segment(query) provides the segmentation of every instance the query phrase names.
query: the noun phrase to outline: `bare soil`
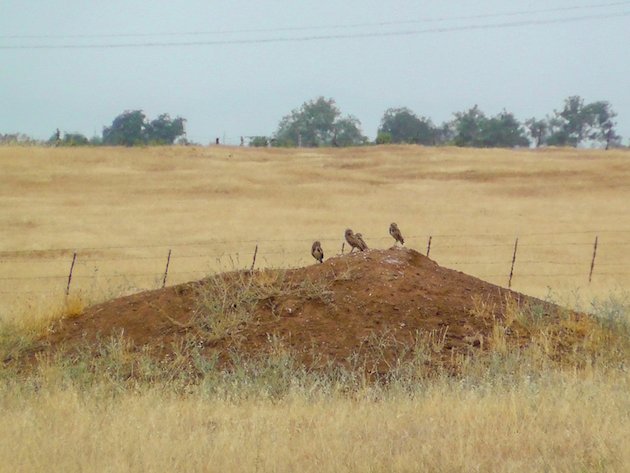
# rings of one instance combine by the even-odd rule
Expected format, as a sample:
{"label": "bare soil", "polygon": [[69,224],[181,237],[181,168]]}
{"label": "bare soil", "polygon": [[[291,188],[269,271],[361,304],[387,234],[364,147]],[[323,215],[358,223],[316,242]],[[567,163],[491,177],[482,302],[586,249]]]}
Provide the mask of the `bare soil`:
{"label": "bare soil", "polygon": [[[440,267],[436,262],[411,249],[393,247],[385,250],[371,250],[332,257],[322,263],[296,269],[255,271],[253,275],[233,273],[219,275],[229,283],[243,277],[258,277],[282,270],[282,288],[257,302],[250,320],[235,327],[223,337],[205,336],[195,321],[199,321],[199,296],[209,280],[203,280],[136,294],[89,307],[81,316],[60,320],[37,346],[36,353],[48,353],[61,348],[65,351],[87,346],[97,346],[99,341],[121,334],[131,342],[133,349],[161,357],[173,354],[178,343],[185,339],[194,339],[204,354],[218,354],[223,363],[229,363],[231,352],[242,356],[258,356],[270,350],[270,340],[279,341],[294,354],[299,362],[314,368],[332,364],[362,364],[374,372],[385,372],[396,364],[423,334],[440,346],[433,361],[448,365],[457,354],[467,354],[488,348],[492,342],[493,327],[499,322],[504,326],[504,338],[514,346],[526,346],[530,337],[528,328],[509,315],[514,309],[535,311],[538,317],[552,318],[566,317],[567,311],[557,306],[486,282],[458,271]],[[573,313],[574,318],[586,317]]]}

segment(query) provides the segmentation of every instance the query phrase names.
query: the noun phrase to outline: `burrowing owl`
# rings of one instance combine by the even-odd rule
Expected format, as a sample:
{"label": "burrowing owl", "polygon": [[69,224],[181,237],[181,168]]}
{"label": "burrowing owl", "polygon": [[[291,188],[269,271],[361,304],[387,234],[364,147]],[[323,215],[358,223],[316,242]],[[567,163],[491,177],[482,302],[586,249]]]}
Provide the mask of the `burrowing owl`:
{"label": "burrowing owl", "polygon": [[323,263],[324,254],[323,250],[319,241],[315,241],[312,246],[311,253],[313,257],[321,263]]}
{"label": "burrowing owl", "polygon": [[360,234],[354,234],[350,228],[345,231],[345,238],[348,243],[351,247],[351,252],[356,248],[363,252],[366,248],[367,250],[367,245],[363,241]]}
{"label": "burrowing owl", "polygon": [[355,236],[358,239],[362,246],[362,251],[367,250],[368,248],[367,244],[365,242],[362,237],[362,234],[360,233],[356,233]]}
{"label": "burrowing owl", "polygon": [[399,242],[403,245],[404,245],[404,239],[396,223],[391,223],[389,230],[390,235],[395,239],[396,243]]}

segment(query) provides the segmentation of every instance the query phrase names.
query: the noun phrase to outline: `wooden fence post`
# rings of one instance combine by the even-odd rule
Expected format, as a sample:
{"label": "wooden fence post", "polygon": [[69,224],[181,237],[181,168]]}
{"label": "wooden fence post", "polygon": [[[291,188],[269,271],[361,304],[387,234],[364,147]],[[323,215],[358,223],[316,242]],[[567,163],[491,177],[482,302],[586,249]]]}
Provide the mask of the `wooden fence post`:
{"label": "wooden fence post", "polygon": [[75,251],[73,254],[73,258],[69,274],[67,286],[66,291],[66,296],[70,295],[69,294],[72,276],[73,272],[73,268],[74,268],[77,256],[77,254]]}
{"label": "wooden fence post", "polygon": [[433,236],[429,236],[427,249],[426,256],[429,257],[431,247],[432,237]]}
{"label": "wooden fence post", "polygon": [[341,251],[342,256],[344,253],[345,246],[345,242],[343,242],[342,244]]}
{"label": "wooden fence post", "polygon": [[166,283],[169,266],[170,262],[171,254],[171,249],[169,249],[164,276],[163,279],[163,284],[162,288],[164,288]]}
{"label": "wooden fence post", "polygon": [[253,260],[250,269],[250,273],[252,273],[254,269],[256,259],[258,248],[258,244],[256,244],[255,249],[253,256]]}
{"label": "wooden fence post", "polygon": [[510,273],[509,277],[508,288],[511,288],[512,280],[513,276],[513,272],[516,256],[518,244],[518,237],[516,237],[514,248],[513,256],[512,260]]}
{"label": "wooden fence post", "polygon": [[591,283],[595,260],[598,243],[598,236],[596,236],[594,244],[592,259],[589,275],[589,284]]}

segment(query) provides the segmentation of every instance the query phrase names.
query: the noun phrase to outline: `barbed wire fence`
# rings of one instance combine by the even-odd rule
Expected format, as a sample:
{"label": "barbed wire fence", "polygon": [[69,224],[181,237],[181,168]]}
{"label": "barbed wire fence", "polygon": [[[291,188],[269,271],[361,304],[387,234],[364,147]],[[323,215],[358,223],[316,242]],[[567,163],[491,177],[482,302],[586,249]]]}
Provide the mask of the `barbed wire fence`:
{"label": "barbed wire fence", "polygon": [[[142,278],[151,280],[150,284],[136,286],[137,290],[163,288],[173,279],[199,279],[222,269],[249,269],[254,254],[264,261],[268,258],[280,258],[291,265],[311,264],[309,250],[312,239],[279,238],[275,239],[213,239],[186,243],[166,244],[93,246],[37,250],[0,250],[0,295],[45,294],[58,290],[68,296],[77,283],[96,279],[108,281]],[[546,232],[522,233],[518,236],[502,233],[408,235],[407,245],[434,259],[442,266],[464,271],[469,267],[471,275],[481,278],[496,278],[501,285],[512,286],[513,280],[536,278],[578,278],[589,284],[595,279],[603,277],[623,278],[630,276],[628,252],[630,245],[630,230],[600,230],[602,231]],[[342,239],[338,236],[320,238],[328,257],[338,255],[344,251]],[[372,248],[385,248],[390,246],[391,236],[369,238]],[[142,268],[126,270],[121,267],[130,263]],[[173,269],[174,263],[183,269]]]}

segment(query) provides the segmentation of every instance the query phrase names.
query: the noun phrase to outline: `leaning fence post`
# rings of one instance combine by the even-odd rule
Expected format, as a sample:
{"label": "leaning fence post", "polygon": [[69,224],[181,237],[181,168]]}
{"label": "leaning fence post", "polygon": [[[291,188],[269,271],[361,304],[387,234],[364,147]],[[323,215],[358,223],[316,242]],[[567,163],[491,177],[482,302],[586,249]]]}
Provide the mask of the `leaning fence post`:
{"label": "leaning fence post", "polygon": [[341,251],[342,256],[344,253],[345,246],[345,242],[343,242],[342,244]]}
{"label": "leaning fence post", "polygon": [[253,272],[256,260],[257,253],[258,249],[258,244],[256,244],[255,249],[253,256],[253,260],[250,269],[250,273],[252,273]]}
{"label": "leaning fence post", "polygon": [[67,286],[66,291],[66,295],[69,295],[69,293],[71,282],[72,277],[73,269],[74,268],[77,256],[77,254],[75,251],[73,254],[73,258],[69,274]]}
{"label": "leaning fence post", "polygon": [[427,249],[426,256],[429,257],[430,250],[431,248],[432,236],[429,236]]}
{"label": "leaning fence post", "polygon": [[518,237],[516,237],[514,248],[513,256],[512,260],[510,273],[509,277],[508,288],[511,288],[512,280],[513,276],[513,272],[516,256],[518,244]]}
{"label": "leaning fence post", "polygon": [[589,284],[591,283],[595,260],[598,242],[598,236],[596,236],[594,244],[592,259],[589,275]]}
{"label": "leaning fence post", "polygon": [[163,285],[162,287],[164,288],[166,283],[169,266],[170,262],[171,254],[171,249],[169,249],[164,276],[163,279]]}

